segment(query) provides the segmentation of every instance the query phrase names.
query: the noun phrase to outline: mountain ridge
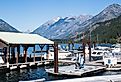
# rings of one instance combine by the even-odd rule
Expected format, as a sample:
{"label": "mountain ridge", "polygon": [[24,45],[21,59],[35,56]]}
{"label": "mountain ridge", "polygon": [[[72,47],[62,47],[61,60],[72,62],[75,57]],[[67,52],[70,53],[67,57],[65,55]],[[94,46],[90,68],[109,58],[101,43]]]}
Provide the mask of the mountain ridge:
{"label": "mountain ridge", "polygon": [[[103,22],[96,23],[96,24],[92,26],[95,27],[96,25],[97,29],[96,27],[91,33],[92,37],[92,42],[96,41],[97,42],[112,43],[114,43],[121,42],[121,32],[120,34],[121,28],[121,14],[119,17]],[[97,34],[98,36],[98,42],[97,39]]]}
{"label": "mountain ridge", "polygon": [[[58,21],[54,22],[53,23],[53,19],[48,22],[45,23],[33,31],[32,33],[36,33],[48,38],[52,39],[53,38],[55,37],[53,36],[60,36],[58,35],[63,34],[68,30],[70,30],[71,26],[76,23],[78,22],[81,23],[85,20],[86,20],[92,16],[90,15],[81,15],[78,17],[74,16],[76,17],[72,16],[74,17],[62,17],[64,18],[61,17]],[[49,33],[50,35],[51,36],[48,35]]]}
{"label": "mountain ridge", "polygon": [[[58,21],[52,23],[54,24],[48,24],[46,27],[44,24],[42,25],[32,32],[32,33],[36,33],[47,38],[52,39],[68,39],[76,35],[76,33],[79,33],[84,32],[88,30],[92,30],[96,28],[91,27],[95,24],[99,22],[102,22],[113,19],[114,18],[116,18],[121,15],[121,5],[117,4],[112,4],[110,5],[104,9],[98,14],[92,17],[93,16],[89,17],[91,16],[86,16],[88,17],[84,19],[84,21],[81,20],[83,17],[82,18],[76,17],[66,17],[58,20]],[[70,18],[70,22],[69,19],[69,18]],[[51,27],[50,29],[48,28]]]}
{"label": "mountain ridge", "polygon": [[19,31],[10,25],[2,19],[0,19],[0,31],[5,32],[21,32]]}

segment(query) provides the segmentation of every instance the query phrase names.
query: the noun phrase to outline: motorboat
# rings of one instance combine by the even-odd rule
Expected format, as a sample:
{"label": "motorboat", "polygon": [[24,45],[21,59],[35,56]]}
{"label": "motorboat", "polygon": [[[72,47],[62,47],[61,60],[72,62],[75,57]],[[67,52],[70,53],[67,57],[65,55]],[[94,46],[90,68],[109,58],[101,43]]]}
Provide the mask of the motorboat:
{"label": "motorboat", "polygon": [[104,54],[109,52],[110,51],[102,50],[92,50],[91,57],[93,60],[98,60],[103,59]]}
{"label": "motorboat", "polygon": [[121,52],[121,45],[119,44],[114,44],[113,46],[112,44],[111,50],[112,48],[112,52],[118,53]]}
{"label": "motorboat", "polygon": [[[62,49],[59,45],[58,50],[58,59],[64,59],[71,55],[72,53],[70,51]],[[54,49],[52,47],[50,50],[49,48],[48,59],[54,59]],[[46,56],[47,58],[47,53],[46,55],[45,53],[44,58],[47,59]]]}
{"label": "motorboat", "polygon": [[[58,59],[62,59],[67,58],[67,56],[71,55],[72,53],[68,51],[62,50],[58,50]],[[49,51],[49,59],[54,59],[54,51]]]}

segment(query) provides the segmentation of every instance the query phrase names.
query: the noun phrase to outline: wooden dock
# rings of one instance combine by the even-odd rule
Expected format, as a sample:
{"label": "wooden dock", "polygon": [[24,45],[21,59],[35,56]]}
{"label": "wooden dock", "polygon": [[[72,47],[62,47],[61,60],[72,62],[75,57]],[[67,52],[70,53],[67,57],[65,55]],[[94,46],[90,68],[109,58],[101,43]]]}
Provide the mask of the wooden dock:
{"label": "wooden dock", "polygon": [[1,64],[0,66],[0,70],[7,70],[5,69],[10,70],[15,70],[27,68],[35,67],[39,66],[48,65],[53,63],[53,60],[44,60],[46,61],[41,61],[31,62],[19,63],[13,64],[9,64],[8,68],[7,65],[8,64]]}
{"label": "wooden dock", "polygon": [[50,74],[55,75],[64,76],[62,75],[71,76],[79,76],[77,77],[85,76],[98,73],[104,71],[105,71],[106,67],[100,66],[84,66],[84,68],[80,69],[75,69],[75,65],[68,65],[70,66],[65,66],[59,67],[58,73],[54,73],[54,69],[53,68],[49,69],[46,69],[46,72]]}

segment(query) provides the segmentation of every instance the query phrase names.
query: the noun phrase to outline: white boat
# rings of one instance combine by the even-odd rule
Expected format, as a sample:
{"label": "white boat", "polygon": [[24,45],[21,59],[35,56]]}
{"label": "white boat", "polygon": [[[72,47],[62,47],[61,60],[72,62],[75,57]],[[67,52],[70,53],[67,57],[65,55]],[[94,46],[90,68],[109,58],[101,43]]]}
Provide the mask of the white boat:
{"label": "white boat", "polygon": [[[63,49],[60,47],[58,49],[58,59],[61,59],[68,58],[66,57],[72,54],[70,51],[67,51]],[[48,59],[54,59],[54,49],[53,48],[49,50]],[[47,59],[46,57],[48,57],[46,55],[48,54],[44,55],[44,58]]]}
{"label": "white boat", "polygon": [[103,59],[104,54],[109,52],[110,51],[102,50],[92,50],[91,56],[93,60],[98,60]]}
{"label": "white boat", "polygon": [[117,53],[121,52],[121,45],[119,44],[116,44],[112,45],[112,49],[111,47],[112,51],[113,52]]}
{"label": "white boat", "polygon": [[[72,54],[71,52],[63,50],[58,50],[58,59],[63,59]],[[50,51],[49,54],[49,59],[54,59],[54,51]]]}

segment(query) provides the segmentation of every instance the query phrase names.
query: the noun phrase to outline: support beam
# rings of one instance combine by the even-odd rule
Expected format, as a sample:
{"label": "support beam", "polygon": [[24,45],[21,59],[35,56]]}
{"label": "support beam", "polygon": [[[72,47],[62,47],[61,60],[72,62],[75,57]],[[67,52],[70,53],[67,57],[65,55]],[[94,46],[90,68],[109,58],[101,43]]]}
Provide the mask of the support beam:
{"label": "support beam", "polygon": [[46,59],[49,60],[49,45],[47,45],[47,49],[46,50],[47,52]]}
{"label": "support beam", "polygon": [[4,62],[7,63],[7,47],[5,47],[3,48],[4,56]]}
{"label": "support beam", "polygon": [[35,61],[35,44],[33,48],[34,54],[34,63]]}
{"label": "support beam", "polygon": [[10,52],[11,46],[9,44],[9,47],[8,54],[9,52],[8,56],[9,54],[8,59],[9,57],[8,62],[10,62]]}
{"label": "support beam", "polygon": [[16,59],[16,63],[19,63],[19,59],[20,51],[20,45],[18,45],[17,48],[17,54]]}
{"label": "support beam", "polygon": [[57,73],[58,73],[58,44],[56,43],[54,43],[54,72]]}
{"label": "support beam", "polygon": [[24,62],[27,62],[27,51],[28,47],[26,46],[24,46]]}
{"label": "support beam", "polygon": [[12,63],[15,63],[16,62],[15,55],[15,47],[11,47],[11,51],[12,59]]}

